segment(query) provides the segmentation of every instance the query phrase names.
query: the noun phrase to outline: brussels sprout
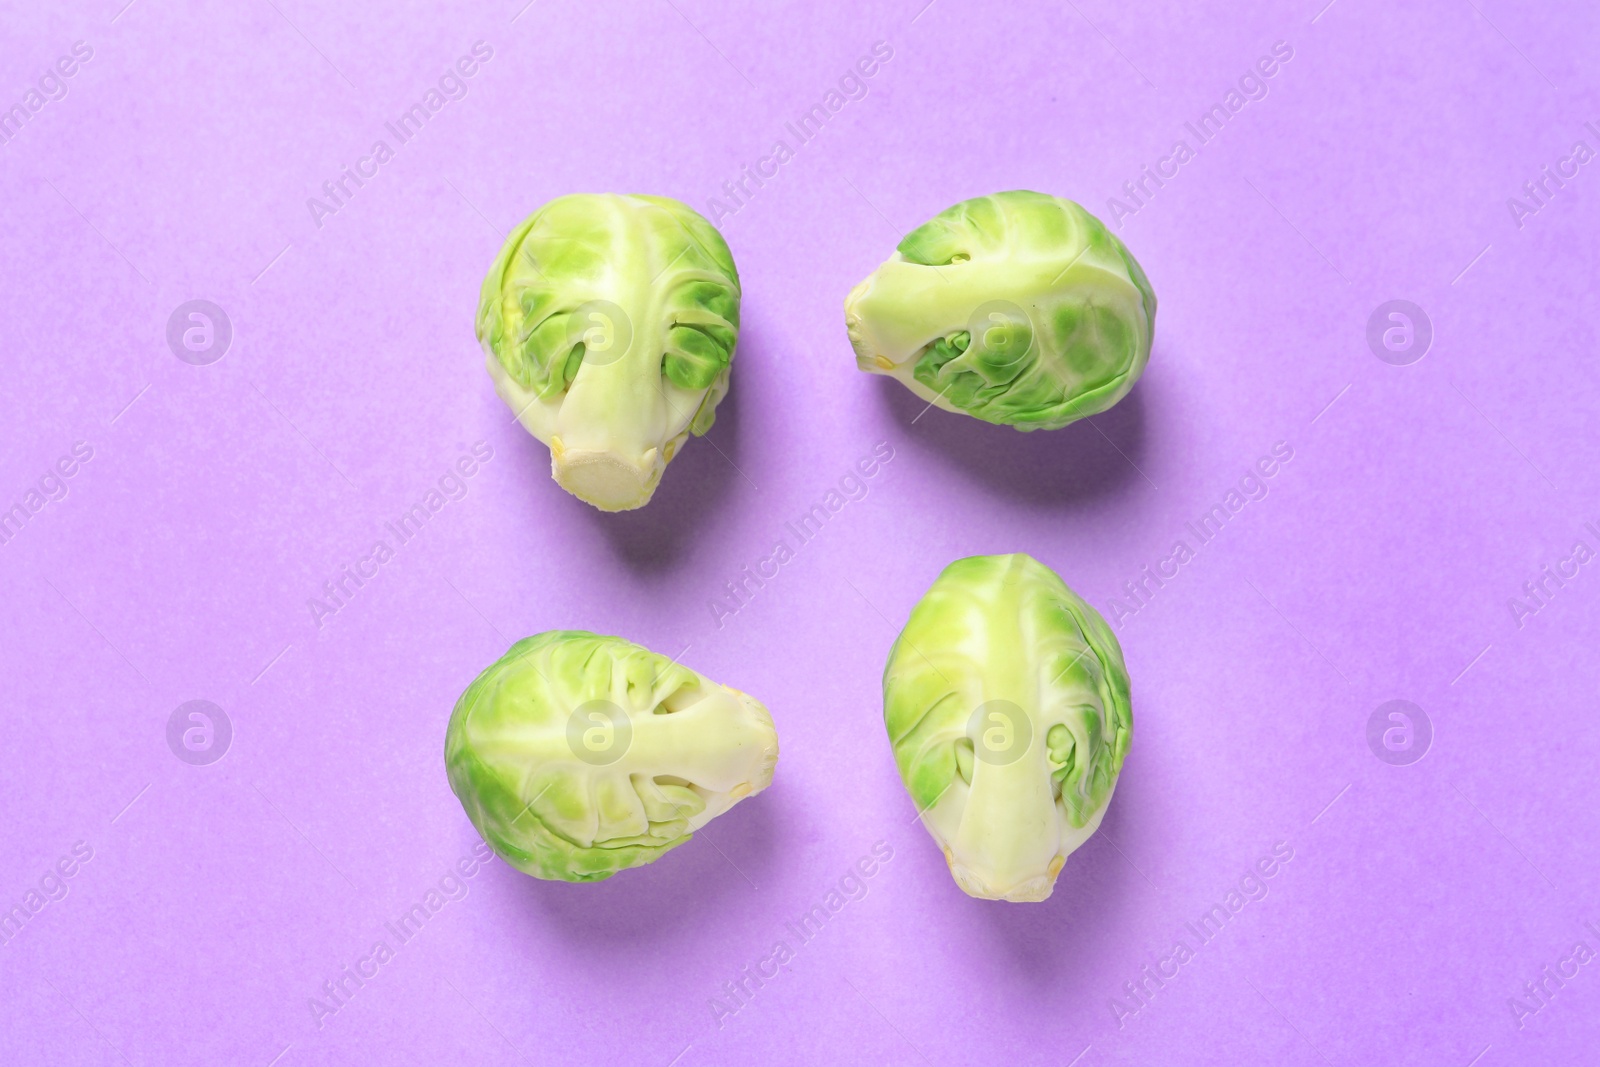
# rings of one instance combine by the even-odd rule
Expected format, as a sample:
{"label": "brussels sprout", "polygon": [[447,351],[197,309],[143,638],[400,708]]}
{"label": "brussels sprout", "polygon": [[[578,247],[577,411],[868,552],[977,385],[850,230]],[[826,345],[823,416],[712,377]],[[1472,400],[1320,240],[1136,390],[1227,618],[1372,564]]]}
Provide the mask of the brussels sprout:
{"label": "brussels sprout", "polygon": [[649,501],[668,462],[680,451],[689,433],[706,434],[727,388],[738,331],[740,290],[736,267],[722,236],[698,213],[675,199],[644,195],[576,194],[552,200],[514,229],[482,285],[476,328],[496,390],[529,432],[550,446],[553,478],[565,489],[605,512],[636,509]]}
{"label": "brussels sprout", "polygon": [[521,640],[470,684],[456,704],[446,733],[445,758],[450,784],[482,838],[509,864],[537,878],[589,883],[655,860],[741,799],[769,786],[778,754],[777,737],[768,711],[756,700],[624,639],[578,631],[551,631]]}
{"label": "brussels sprout", "polygon": [[961,889],[974,897],[1020,901],[1046,900],[1067,857],[1096,831],[1107,807],[1131,739],[1129,684],[1120,647],[1104,620],[1051,570],[1025,554],[968,557],[949,564],[917,605],[891,650],[884,674],[884,718],[900,775]]}
{"label": "brussels sprout", "polygon": [[1128,393],[1145,368],[1151,347],[1156,298],[1141,268],[1121,242],[1095,217],[1073,201],[1029,191],[1012,191],[960,202],[906,235],[893,255],[853,290],[845,303],[847,330],[861,371],[892,376],[930,404],[1022,430],[1055,429],[1109,408]]}

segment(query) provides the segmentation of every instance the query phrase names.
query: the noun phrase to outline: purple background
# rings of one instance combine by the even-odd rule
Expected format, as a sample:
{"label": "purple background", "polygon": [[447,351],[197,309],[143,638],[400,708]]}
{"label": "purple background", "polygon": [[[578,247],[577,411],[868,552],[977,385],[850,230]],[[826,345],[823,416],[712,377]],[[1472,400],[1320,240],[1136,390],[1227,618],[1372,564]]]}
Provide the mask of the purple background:
{"label": "purple background", "polygon": [[[1,150],[0,507],[20,501],[79,440],[94,454],[0,551],[2,740],[0,906],[22,905],[76,841],[94,854],[0,949],[0,1062],[34,1064],[636,1063],[641,1064],[1549,1064],[1588,1060],[1600,1035],[1600,958],[1538,1006],[1523,989],[1582,941],[1599,952],[1600,846],[1595,827],[1600,566],[1590,563],[1533,614],[1510,604],[1600,522],[1595,335],[1599,162],[1590,162],[1519,226],[1506,201],[1582,141],[1599,150],[1593,6],[1509,0],[1263,4],[865,2],[720,5],[705,0],[365,5],[97,0],[6,6],[0,104],[9,107],[80,39],[94,54]],[[1137,736],[1103,831],[1072,857],[1045,905],[974,902],[957,891],[897,779],[880,722],[880,669],[897,627],[944,563],[964,554],[1027,550],[1103,611],[1279,441],[1294,459],[1118,631],[1133,679]],[[547,453],[495,398],[471,330],[479,284],[507,229],[548,198],[574,190],[667,193],[703,210],[881,39],[894,57],[738,211],[719,219],[746,286],[734,392],[643,512],[602,517],[550,482]],[[491,863],[402,947],[383,925],[426,896],[476,840],[442,773],[443,725],[458,692],[513,639],[557,626],[622,634],[759,696],[783,740],[775,785],[657,864],[591,887],[541,883]],[[1119,227],[1161,297],[1150,370],[1123,405],[1066,431],[1025,435],[936,411],[854,368],[840,304],[905,231],[956,200],[1011,187],[1053,191],[1096,211],[1157,160],[1279,40],[1294,51],[1252,103]],[[306,605],[479,440],[494,458],[320,630]],[[719,628],[711,603],[880,440],[895,457],[768,585]],[[1125,988],[1279,841],[1294,858],[1135,1014]],[[1367,318],[1391,298],[1425,308],[1436,337],[1420,363],[1391,367],[1367,347]],[[193,698],[224,707],[235,737],[219,763],[190,767],[167,747],[168,715]],[[1391,698],[1422,706],[1436,734],[1420,763],[1388,766],[1367,746],[1367,718]],[[167,318],[194,297],[223,306],[235,336],[220,362],[193,367],[168,350]],[[384,130],[479,39],[494,55],[407,145]],[[808,944],[785,931],[881,840],[894,855]],[[306,202],[382,137],[395,157],[318,228]],[[383,937],[395,955],[320,1028],[308,1003]],[[795,958],[719,1027],[709,1002],[783,938]]]}

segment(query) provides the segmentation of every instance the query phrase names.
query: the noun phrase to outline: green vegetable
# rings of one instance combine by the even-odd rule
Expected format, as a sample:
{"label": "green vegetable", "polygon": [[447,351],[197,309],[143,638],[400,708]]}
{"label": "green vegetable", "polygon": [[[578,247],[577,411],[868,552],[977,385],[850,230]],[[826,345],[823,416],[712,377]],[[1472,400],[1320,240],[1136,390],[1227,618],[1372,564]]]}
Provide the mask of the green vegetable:
{"label": "green vegetable", "polygon": [[624,639],[578,631],[551,631],[521,640],[473,681],[456,704],[447,729],[445,756],[450,784],[482,838],[508,863],[535,877],[578,882],[600,881],[624,869],[652,862],[744,797],[768,787],[778,755],[777,737],[768,711],[756,700]]}
{"label": "green vegetable", "polygon": [[845,306],[848,333],[861,371],[892,376],[930,404],[1022,430],[1055,429],[1109,408],[1129,392],[1145,368],[1151,346],[1157,299],[1141,268],[1122,243],[1095,217],[1072,201],[1028,191],[1012,191],[960,202],[909,233],[890,257],[850,293]]}
{"label": "green vegetable", "polygon": [[1054,572],[1025,554],[965,558],[948,565],[917,605],[890,652],[884,675],[884,718],[900,775],[959,886],[970,896],[1036,902],[1049,896],[1066,857],[1095,833],[1107,808],[1132,737],[1129,684],[1119,644],[1099,613],[1073,593]]}
{"label": "green vegetable", "polygon": [[680,451],[689,433],[706,434],[727,388],[739,325],[740,288],[736,267],[722,236],[700,215],[676,199],[644,195],[576,194],[549,201],[512,232],[483,283],[476,328],[496,390],[529,432],[551,447],[553,478],[568,491],[604,511],[632,510],[648,503],[668,462]]}

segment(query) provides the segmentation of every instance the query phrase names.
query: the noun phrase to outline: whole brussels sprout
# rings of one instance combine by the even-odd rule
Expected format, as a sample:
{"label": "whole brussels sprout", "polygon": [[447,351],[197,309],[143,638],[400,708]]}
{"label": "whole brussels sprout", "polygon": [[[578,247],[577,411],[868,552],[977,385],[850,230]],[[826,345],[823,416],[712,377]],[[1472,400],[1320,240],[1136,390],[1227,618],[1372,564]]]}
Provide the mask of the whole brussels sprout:
{"label": "whole brussels sprout", "polygon": [[624,869],[652,862],[740,800],[769,786],[778,755],[777,737],[769,713],[757,700],[624,639],[578,631],[551,631],[521,640],[470,684],[456,704],[447,729],[445,759],[450,784],[480,835],[504,861],[534,877],[575,882],[600,881]]}
{"label": "whole brussels sprout", "polygon": [[930,404],[1022,430],[1055,429],[1110,408],[1130,391],[1148,363],[1157,298],[1137,261],[1097,218],[1072,201],[1034,192],[1011,191],[959,202],[906,235],[892,256],[852,290],[845,304],[847,331],[861,371],[892,376]]}
{"label": "whole brussels sprout", "polygon": [[1022,901],[1046,900],[1067,856],[1094,834],[1106,810],[1131,740],[1129,684],[1119,644],[1099,613],[1074,594],[1054,572],[1026,554],[968,557],[949,564],[914,609],[889,654],[884,675],[884,717],[900,776],[961,889],[973,897]]}
{"label": "whole brussels sprout", "polygon": [[645,195],[575,194],[549,201],[512,232],[483,283],[476,328],[496,390],[529,432],[551,447],[553,478],[571,493],[604,511],[632,510],[648,503],[666,466],[691,433],[706,434],[727,388],[739,325],[740,285],[731,253],[719,233],[699,213],[675,199]]}

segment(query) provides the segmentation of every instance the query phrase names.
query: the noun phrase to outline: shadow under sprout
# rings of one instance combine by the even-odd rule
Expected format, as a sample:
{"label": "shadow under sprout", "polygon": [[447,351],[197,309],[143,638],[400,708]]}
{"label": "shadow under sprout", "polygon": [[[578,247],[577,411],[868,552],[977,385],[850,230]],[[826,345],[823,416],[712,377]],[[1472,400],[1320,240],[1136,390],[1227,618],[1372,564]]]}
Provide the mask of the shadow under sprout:
{"label": "shadow under sprout", "polygon": [[1020,431],[928,405],[896,380],[882,376],[878,381],[881,398],[909,442],[938,454],[976,483],[998,493],[1027,503],[1063,505],[1122,492],[1149,484],[1139,469],[1145,467],[1147,382],[1141,381],[1126,398],[1109,410],[1055,430]]}
{"label": "shadow under sprout", "polygon": [[706,924],[718,922],[729,906],[728,898],[757,892],[772,882],[772,861],[778,848],[778,813],[773,806],[774,797],[767,792],[736,805],[693,836],[692,840],[674,849],[651,864],[624,870],[601,882],[578,884],[532,878],[502,863],[496,865],[497,874],[511,886],[515,895],[533,905],[523,913],[531,938],[561,937],[576,951],[608,953],[612,948],[633,956],[641,943],[663,941],[682,935],[692,936]]}

